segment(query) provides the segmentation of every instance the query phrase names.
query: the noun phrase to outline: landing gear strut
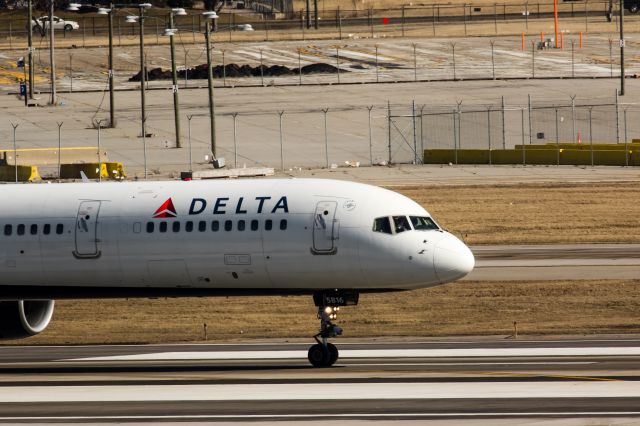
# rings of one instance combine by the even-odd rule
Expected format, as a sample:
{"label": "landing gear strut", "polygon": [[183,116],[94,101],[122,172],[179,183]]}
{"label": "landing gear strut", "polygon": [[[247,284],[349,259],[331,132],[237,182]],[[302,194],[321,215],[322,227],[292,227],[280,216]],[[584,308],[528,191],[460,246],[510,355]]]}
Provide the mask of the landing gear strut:
{"label": "landing gear strut", "polygon": [[330,367],[339,359],[339,352],[336,346],[328,342],[329,338],[337,337],[342,334],[343,329],[331,321],[337,319],[337,314],[341,306],[356,305],[358,300],[358,293],[350,292],[332,291],[334,292],[314,293],[314,302],[318,308],[318,312],[317,316],[320,321],[320,331],[314,337],[317,343],[311,346],[308,352],[308,358],[311,364],[315,367]]}

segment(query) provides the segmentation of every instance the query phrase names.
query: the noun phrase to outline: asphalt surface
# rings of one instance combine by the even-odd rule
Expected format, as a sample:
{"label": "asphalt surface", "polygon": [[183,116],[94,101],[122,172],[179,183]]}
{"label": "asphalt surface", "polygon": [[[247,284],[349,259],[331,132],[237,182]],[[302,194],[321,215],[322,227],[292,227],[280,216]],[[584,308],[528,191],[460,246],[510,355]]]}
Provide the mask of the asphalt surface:
{"label": "asphalt surface", "polygon": [[637,279],[640,275],[640,244],[559,244],[555,245],[488,246],[471,247],[477,262],[475,268],[465,279],[470,280],[506,280],[510,281],[529,280],[551,280],[620,279]]}
{"label": "asphalt surface", "polygon": [[355,424],[376,419],[382,423],[421,423],[430,420],[492,424],[496,421],[521,424],[536,420],[576,422],[588,418],[595,422],[610,423],[640,421],[640,340],[634,337],[618,338],[613,336],[600,339],[526,340],[483,339],[479,340],[400,341],[379,343],[336,342],[341,350],[341,359],[331,369],[313,369],[305,358],[308,343],[279,343],[199,345],[0,347],[0,423],[119,423],[248,422],[265,423],[322,421]]}

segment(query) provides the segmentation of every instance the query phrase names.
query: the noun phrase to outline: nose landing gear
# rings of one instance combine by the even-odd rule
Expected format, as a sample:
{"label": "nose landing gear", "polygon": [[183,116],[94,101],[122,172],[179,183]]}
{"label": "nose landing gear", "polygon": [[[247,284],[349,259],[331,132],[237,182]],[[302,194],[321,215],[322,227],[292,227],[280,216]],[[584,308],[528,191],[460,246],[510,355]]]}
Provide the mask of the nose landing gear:
{"label": "nose landing gear", "polygon": [[339,356],[338,350],[336,346],[328,342],[328,339],[338,336],[342,334],[343,329],[330,321],[337,318],[337,313],[340,307],[334,306],[321,307],[321,305],[318,309],[318,317],[320,320],[320,332],[314,336],[317,344],[311,346],[308,352],[308,358],[311,364],[315,367],[329,367],[336,363]]}
{"label": "nose landing gear", "polygon": [[341,306],[356,305],[358,301],[358,293],[350,292],[335,291],[326,293],[318,293],[314,294],[314,302],[318,308],[318,312],[317,316],[320,321],[320,332],[313,337],[317,343],[311,346],[308,352],[308,358],[310,363],[315,367],[331,367],[338,360],[339,352],[336,346],[328,342],[329,338],[337,337],[342,334],[343,329],[331,321],[337,319],[337,314]]}

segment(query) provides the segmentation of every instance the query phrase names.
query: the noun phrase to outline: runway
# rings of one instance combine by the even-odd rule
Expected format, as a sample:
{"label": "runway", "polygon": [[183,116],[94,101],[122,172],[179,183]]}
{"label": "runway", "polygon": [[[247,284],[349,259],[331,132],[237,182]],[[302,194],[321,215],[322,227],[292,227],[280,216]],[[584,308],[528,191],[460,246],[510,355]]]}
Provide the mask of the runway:
{"label": "runway", "polygon": [[401,341],[370,343],[336,341],[342,356],[332,369],[313,369],[306,361],[307,343],[289,343],[115,346],[7,346],[0,349],[0,423],[79,423],[86,424],[141,423],[248,422],[264,424],[312,422],[354,424],[376,420],[382,424],[422,424],[426,421],[482,423],[527,424],[541,419],[570,425],[588,417],[607,424],[640,422],[640,340],[611,338],[596,340],[519,340],[489,339],[475,340]]}
{"label": "runway", "polygon": [[640,244],[555,244],[553,245],[529,245],[487,246],[471,247],[476,259],[475,269],[464,280],[487,281],[554,280],[638,279],[640,275]]}

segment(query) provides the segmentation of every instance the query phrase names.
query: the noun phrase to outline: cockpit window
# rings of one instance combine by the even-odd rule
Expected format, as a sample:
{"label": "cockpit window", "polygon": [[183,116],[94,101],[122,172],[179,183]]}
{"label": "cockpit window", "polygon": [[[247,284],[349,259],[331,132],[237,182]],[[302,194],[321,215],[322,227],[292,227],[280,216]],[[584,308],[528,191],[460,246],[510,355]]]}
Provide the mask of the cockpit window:
{"label": "cockpit window", "polygon": [[393,216],[393,220],[395,225],[395,231],[396,233],[400,233],[406,231],[410,231],[411,227],[408,220],[406,216]]}
{"label": "cockpit window", "polygon": [[392,234],[392,230],[390,222],[389,217],[379,217],[381,218],[377,218],[374,220],[373,231],[375,232],[379,232],[388,234]]}
{"label": "cockpit window", "polygon": [[437,224],[429,217],[410,216],[411,224],[412,222],[414,230],[438,230],[439,228]]}

